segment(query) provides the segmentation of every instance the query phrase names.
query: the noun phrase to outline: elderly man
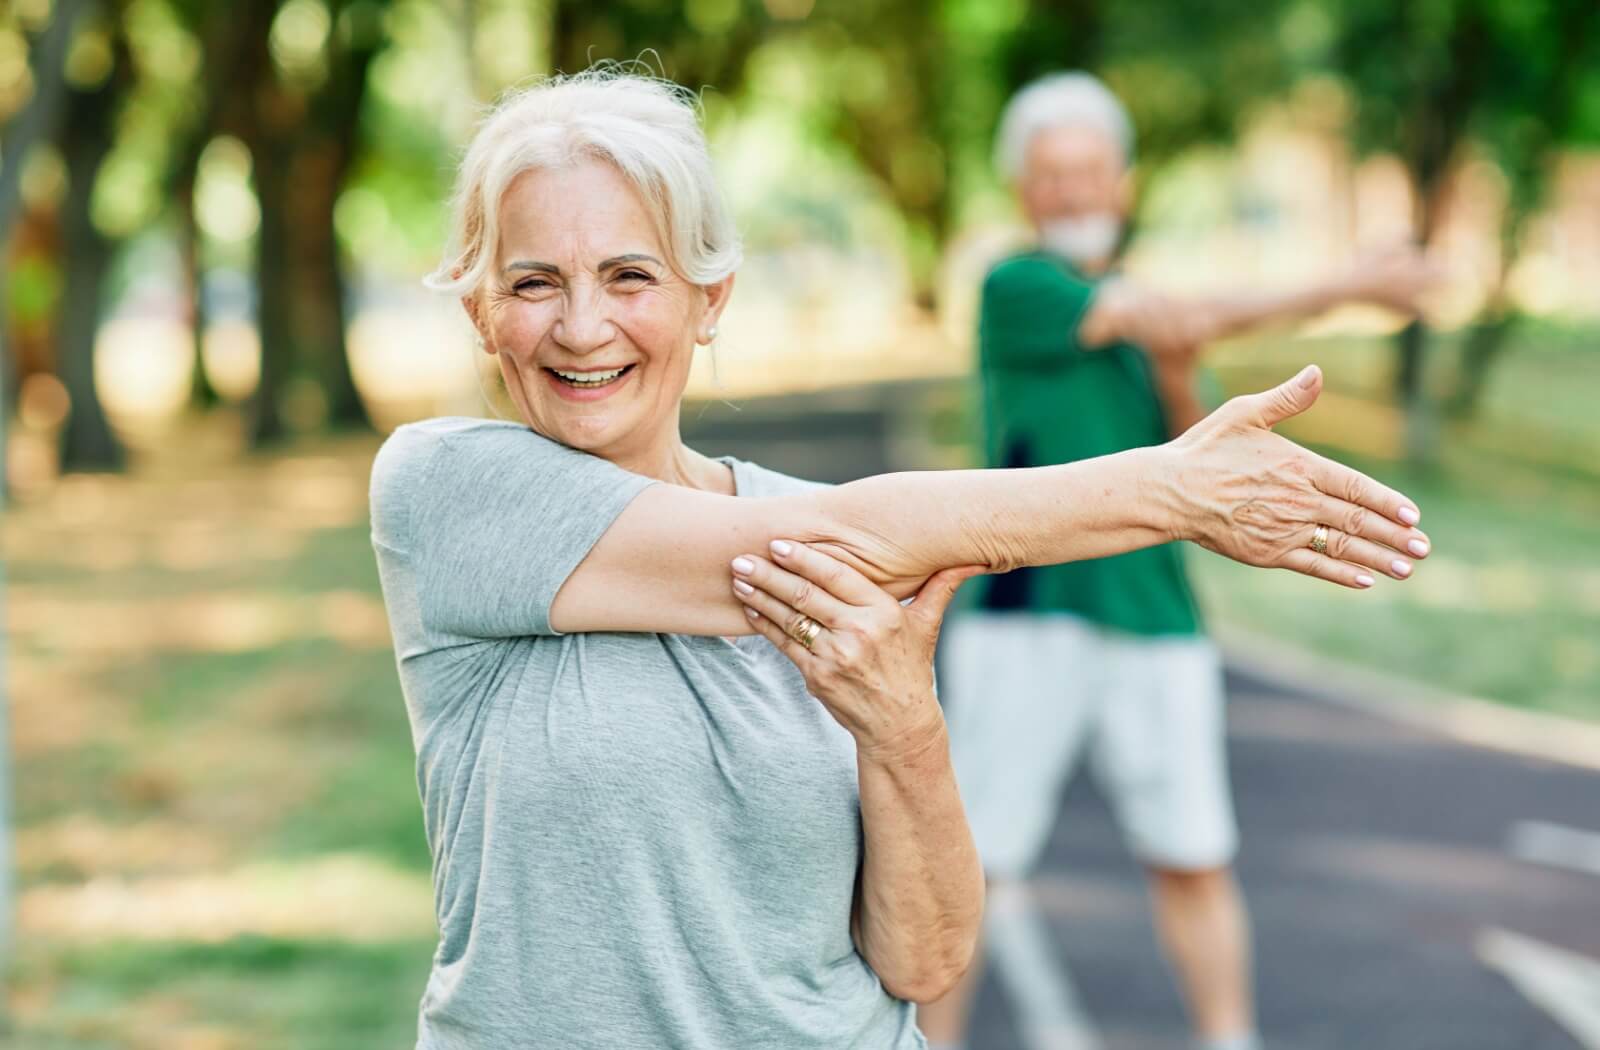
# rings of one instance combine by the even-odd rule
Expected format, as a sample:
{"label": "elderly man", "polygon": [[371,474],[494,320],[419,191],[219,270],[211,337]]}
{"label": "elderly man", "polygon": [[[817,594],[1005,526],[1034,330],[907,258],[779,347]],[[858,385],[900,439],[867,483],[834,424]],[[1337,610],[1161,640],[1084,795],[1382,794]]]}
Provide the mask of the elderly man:
{"label": "elderly man", "polygon": [[[957,775],[992,892],[1029,874],[1054,823],[1059,796],[1078,758],[1086,754],[1132,851],[1150,874],[1156,926],[1182,989],[1199,1045],[1212,1050],[1256,1048],[1247,914],[1231,870],[1238,838],[1227,782],[1221,668],[1208,640],[1176,544],[1094,561],[1023,570],[983,580],[978,607],[948,627],[942,678]],[[1112,271],[1131,201],[1132,127],[1118,99],[1091,75],[1051,75],[1023,89],[1008,106],[998,134],[997,159],[1037,236],[1036,245],[995,265],[983,285],[979,333],[988,459],[993,467],[1018,467],[1069,462],[1160,443],[1185,430],[1203,414],[1194,390],[1197,350],[1212,340],[1270,322],[1306,318],[1342,302],[1363,301],[1410,312],[1433,273],[1413,251],[1398,250],[1367,259],[1340,277],[1291,293],[1256,293],[1185,299],[1162,294]],[[963,1046],[968,1005],[981,968],[975,965],[955,992],[921,1011],[920,1022],[935,1048]]]}

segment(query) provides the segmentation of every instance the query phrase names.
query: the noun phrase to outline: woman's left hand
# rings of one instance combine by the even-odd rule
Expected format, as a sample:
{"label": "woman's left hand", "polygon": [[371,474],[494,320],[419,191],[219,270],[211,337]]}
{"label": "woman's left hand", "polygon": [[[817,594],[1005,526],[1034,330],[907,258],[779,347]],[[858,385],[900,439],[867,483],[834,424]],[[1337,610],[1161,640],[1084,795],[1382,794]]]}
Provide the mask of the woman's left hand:
{"label": "woman's left hand", "polygon": [[852,567],[803,543],[779,540],[772,543],[769,556],[745,555],[733,561],[733,589],[756,630],[780,649],[803,674],[809,690],[856,740],[859,754],[881,758],[918,749],[939,732],[943,720],[933,689],[932,660],[943,616],[960,583],[987,570],[979,565],[947,569],[929,578],[910,603],[903,605]]}

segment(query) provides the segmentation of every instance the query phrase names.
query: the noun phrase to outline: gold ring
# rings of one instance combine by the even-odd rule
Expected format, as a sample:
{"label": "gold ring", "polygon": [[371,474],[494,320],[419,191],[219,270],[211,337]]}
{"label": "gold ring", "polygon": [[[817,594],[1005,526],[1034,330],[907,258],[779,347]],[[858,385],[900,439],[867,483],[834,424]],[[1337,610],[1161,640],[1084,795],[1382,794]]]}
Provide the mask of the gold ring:
{"label": "gold ring", "polygon": [[1308,545],[1315,552],[1320,555],[1327,555],[1328,528],[1324,525],[1318,525]]}
{"label": "gold ring", "polygon": [[821,633],[822,627],[817,621],[802,615],[789,633],[790,637],[811,652],[815,642]]}

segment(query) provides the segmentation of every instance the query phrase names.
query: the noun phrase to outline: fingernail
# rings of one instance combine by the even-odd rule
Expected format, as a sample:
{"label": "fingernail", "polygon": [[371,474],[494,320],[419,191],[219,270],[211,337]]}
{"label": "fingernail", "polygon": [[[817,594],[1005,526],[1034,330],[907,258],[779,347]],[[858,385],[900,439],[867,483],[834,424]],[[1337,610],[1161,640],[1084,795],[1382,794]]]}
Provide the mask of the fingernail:
{"label": "fingernail", "polygon": [[753,561],[746,557],[741,556],[734,559],[731,564],[733,571],[741,575],[746,575],[754,571],[755,566]]}
{"label": "fingernail", "polygon": [[1416,525],[1420,519],[1419,513],[1416,509],[1409,506],[1401,506],[1397,513],[1398,518],[1404,523],[1408,525]]}
{"label": "fingernail", "polygon": [[1317,370],[1315,365],[1309,365],[1297,376],[1297,384],[1302,388],[1308,389],[1314,385],[1316,376]]}
{"label": "fingernail", "polygon": [[754,594],[754,587],[742,580],[734,579],[733,586],[736,592],[743,595]]}
{"label": "fingernail", "polygon": [[1429,551],[1429,547],[1427,543],[1420,539],[1411,539],[1407,545],[1407,549],[1416,557],[1425,557]]}
{"label": "fingernail", "polygon": [[1391,569],[1395,575],[1403,578],[1409,575],[1412,571],[1412,567],[1409,563],[1402,560],[1396,559],[1391,564]]}
{"label": "fingernail", "polygon": [[747,606],[745,608],[745,612],[748,618],[755,620],[760,618],[758,611],[753,608]]}
{"label": "fingernail", "polygon": [[785,557],[791,554],[793,548],[791,544],[785,541],[779,540],[775,540],[771,542],[770,547],[773,553],[781,557]]}
{"label": "fingernail", "polygon": [[1361,587],[1365,588],[1373,586],[1374,582],[1374,578],[1365,574],[1358,574],[1355,578],[1355,582]]}

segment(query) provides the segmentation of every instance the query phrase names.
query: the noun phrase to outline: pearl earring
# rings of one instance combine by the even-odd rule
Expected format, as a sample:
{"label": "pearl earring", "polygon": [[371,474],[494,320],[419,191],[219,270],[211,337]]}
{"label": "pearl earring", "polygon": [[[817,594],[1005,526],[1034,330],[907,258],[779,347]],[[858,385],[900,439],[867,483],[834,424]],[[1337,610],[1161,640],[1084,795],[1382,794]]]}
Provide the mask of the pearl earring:
{"label": "pearl earring", "polygon": [[706,342],[709,343],[715,340],[718,331],[717,326],[713,325],[708,329]]}

